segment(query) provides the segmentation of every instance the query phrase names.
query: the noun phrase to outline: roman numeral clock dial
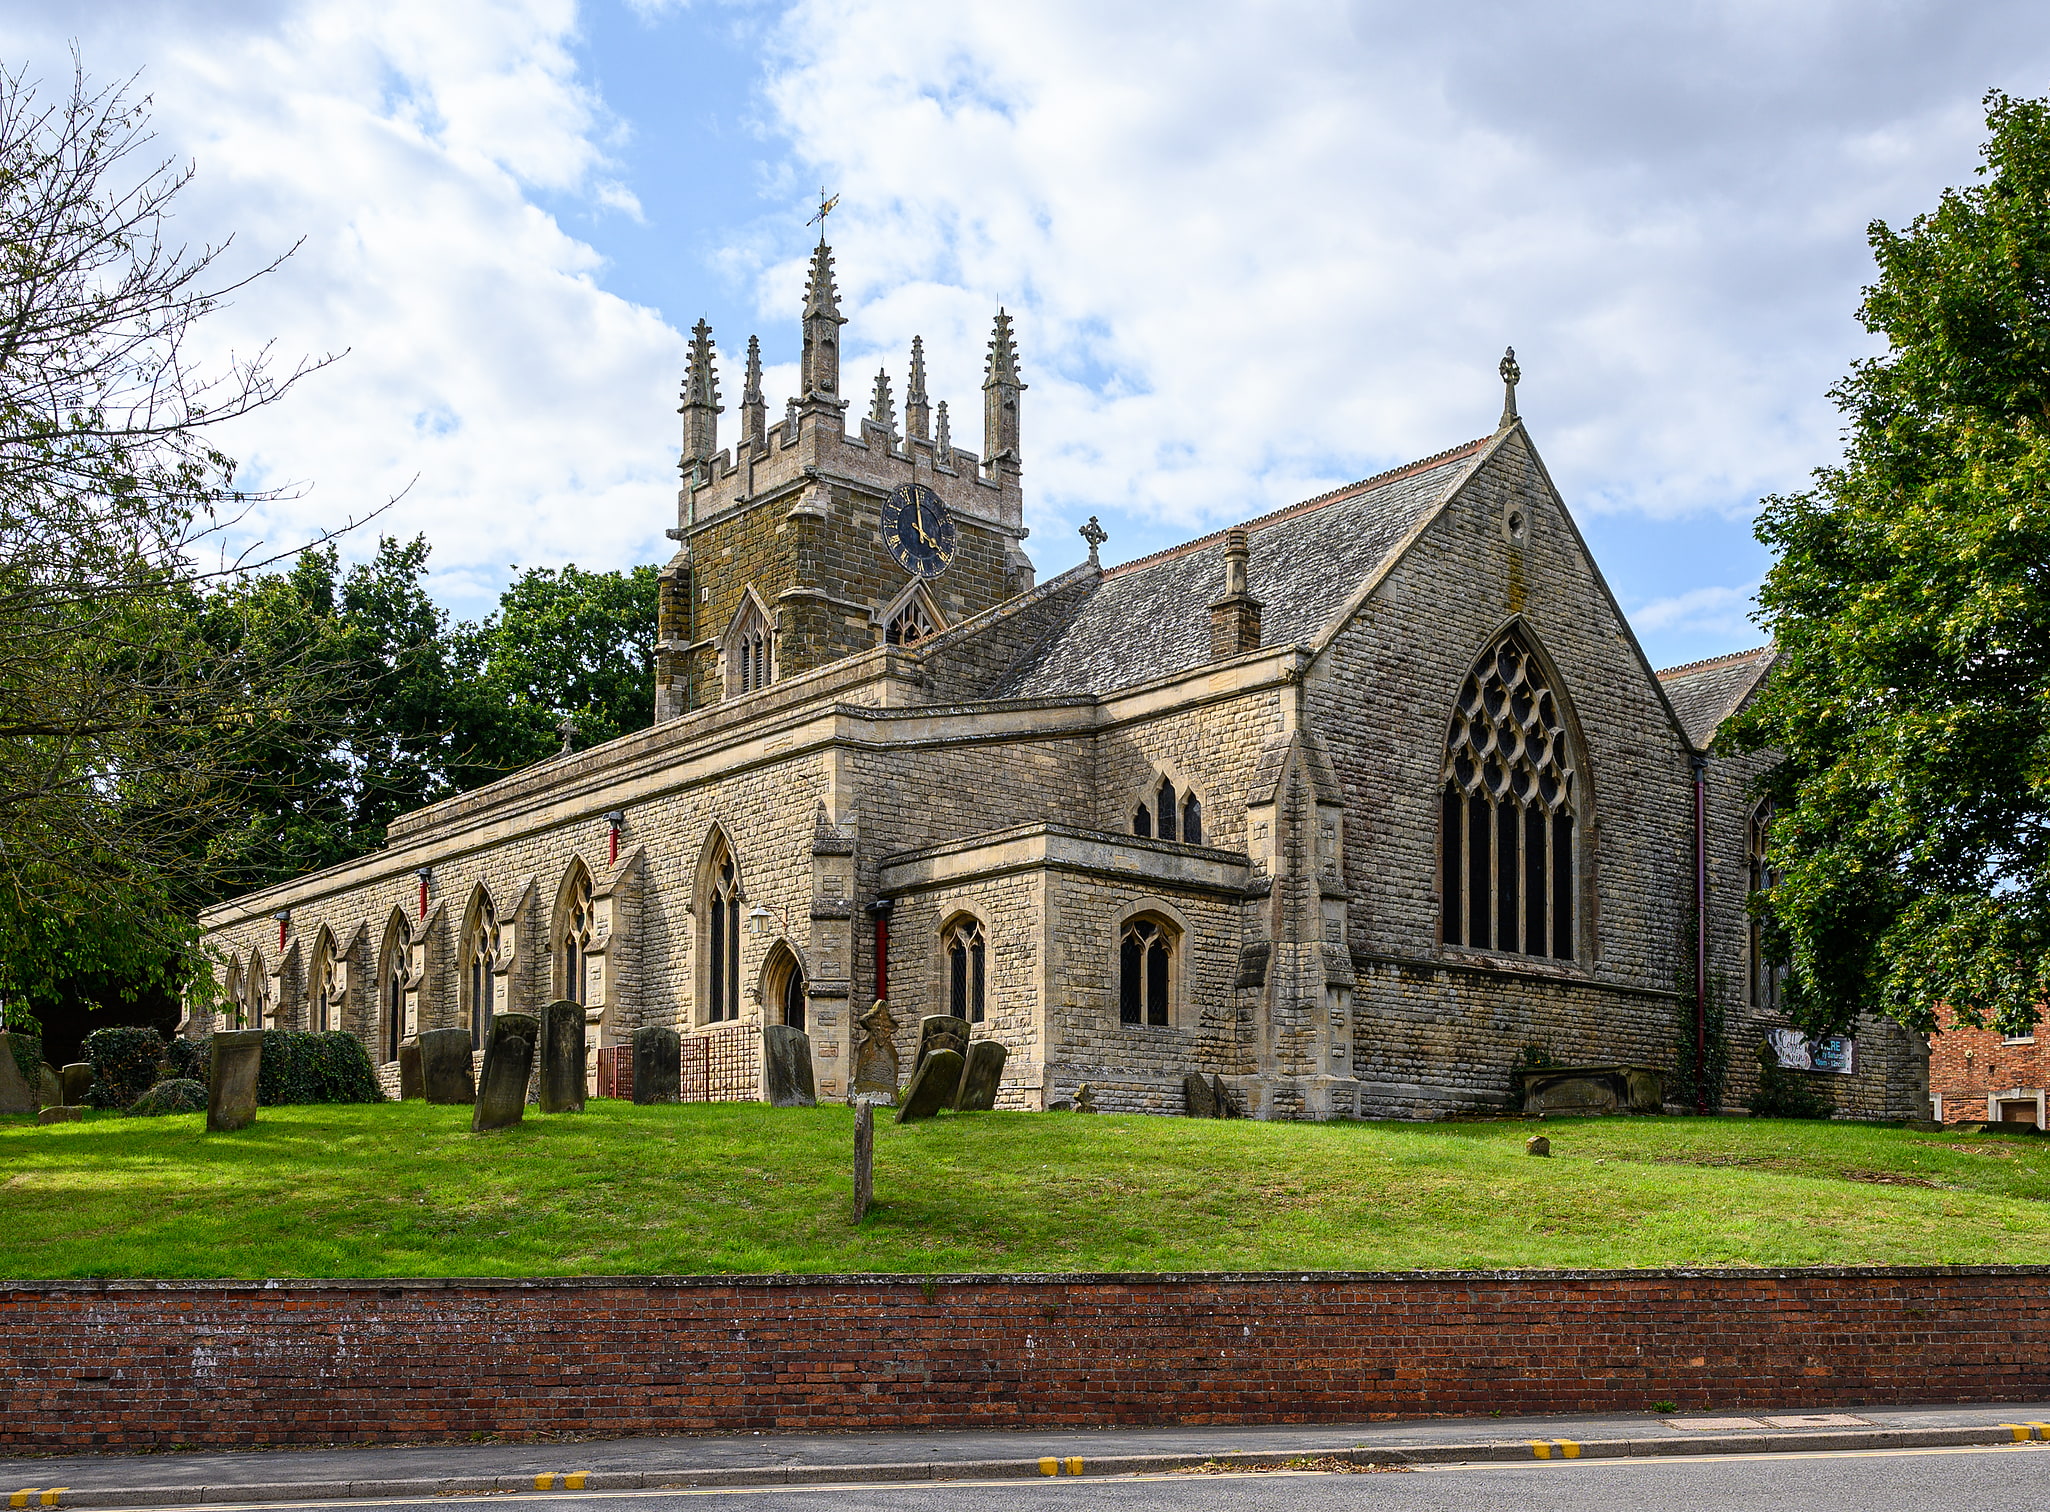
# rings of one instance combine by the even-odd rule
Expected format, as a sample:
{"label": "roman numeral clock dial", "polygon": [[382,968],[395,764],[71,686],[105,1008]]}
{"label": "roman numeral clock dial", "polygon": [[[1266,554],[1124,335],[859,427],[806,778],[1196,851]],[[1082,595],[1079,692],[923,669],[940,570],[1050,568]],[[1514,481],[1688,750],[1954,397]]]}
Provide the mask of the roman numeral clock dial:
{"label": "roman numeral clock dial", "polygon": [[907,572],[924,579],[936,578],[951,564],[957,549],[957,530],[940,497],[929,487],[916,483],[897,486],[885,501],[880,515],[884,541],[894,559]]}

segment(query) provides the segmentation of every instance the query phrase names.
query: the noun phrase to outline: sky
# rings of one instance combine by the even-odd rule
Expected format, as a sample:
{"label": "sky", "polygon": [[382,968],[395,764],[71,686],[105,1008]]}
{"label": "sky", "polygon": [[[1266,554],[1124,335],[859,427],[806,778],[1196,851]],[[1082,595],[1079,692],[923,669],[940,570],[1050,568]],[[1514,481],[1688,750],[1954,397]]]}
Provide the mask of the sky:
{"label": "sky", "polygon": [[381,533],[430,539],[435,593],[458,616],[487,612],[516,567],[665,561],[674,506],[684,332],[703,317],[717,340],[731,437],[747,335],[761,336],[772,413],[794,386],[803,276],[821,187],[841,197],[829,223],[847,324],[843,391],[865,397],[880,366],[901,397],[910,338],[923,335],[934,399],[950,399],[961,444],[978,448],[982,363],[996,306],[1013,314],[1022,357],[1027,546],[1045,577],[1081,559],[1080,523],[1100,516],[1112,564],[1488,433],[1501,407],[1497,361],[1514,344],[1525,423],[1656,666],[1757,644],[1748,605],[1768,561],[1750,530],[1761,497],[1798,488],[1839,446],[1829,386],[1877,344],[1856,319],[1871,220],[1904,223],[1974,171],[1987,89],[2050,94],[2050,8],[2001,0],[1511,4],[1018,0],[690,0],[17,0],[0,13],[0,60],[59,90],[73,50],[97,81],[138,74],[164,154],[196,165],[177,228],[240,271],[297,250],[207,321],[212,351],[338,358],[222,439],[253,486],[291,486],[247,528],[274,549],[386,505],[341,548],[363,558]]}

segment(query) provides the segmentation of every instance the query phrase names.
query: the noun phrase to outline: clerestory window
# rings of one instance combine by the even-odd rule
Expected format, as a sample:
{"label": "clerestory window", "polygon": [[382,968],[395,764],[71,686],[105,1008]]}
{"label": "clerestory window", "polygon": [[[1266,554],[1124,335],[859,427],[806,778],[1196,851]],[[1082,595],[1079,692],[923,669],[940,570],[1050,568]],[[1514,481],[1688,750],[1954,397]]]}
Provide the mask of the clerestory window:
{"label": "clerestory window", "polygon": [[1201,844],[1203,840],[1202,804],[1193,790],[1179,795],[1172,780],[1164,775],[1155,789],[1135,807],[1132,818],[1132,833],[1137,836],[1176,840],[1191,844]]}
{"label": "clerestory window", "polygon": [[1579,765],[1559,697],[1526,640],[1514,628],[1497,639],[1463,683],[1448,737],[1443,774],[1441,852],[1441,931],[1446,945],[1571,960],[1576,953],[1576,816]]}

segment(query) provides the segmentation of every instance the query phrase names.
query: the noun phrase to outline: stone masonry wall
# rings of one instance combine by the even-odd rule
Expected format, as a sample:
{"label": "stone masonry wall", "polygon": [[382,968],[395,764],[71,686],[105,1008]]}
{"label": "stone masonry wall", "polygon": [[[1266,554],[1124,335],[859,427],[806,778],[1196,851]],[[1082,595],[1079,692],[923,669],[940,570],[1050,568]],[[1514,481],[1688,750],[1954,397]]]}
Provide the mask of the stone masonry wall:
{"label": "stone masonry wall", "polygon": [[13,1283],[0,1297],[0,1442],[33,1452],[722,1432],[1067,1428],[1168,1423],[1352,1422],[1390,1416],[1636,1412],[1663,1398],[1688,1411],[1851,1408],[1931,1399],[2038,1402],[2050,1389],[2050,1269],[1952,1268],[1296,1275],[1016,1276],[174,1282],[94,1281]]}

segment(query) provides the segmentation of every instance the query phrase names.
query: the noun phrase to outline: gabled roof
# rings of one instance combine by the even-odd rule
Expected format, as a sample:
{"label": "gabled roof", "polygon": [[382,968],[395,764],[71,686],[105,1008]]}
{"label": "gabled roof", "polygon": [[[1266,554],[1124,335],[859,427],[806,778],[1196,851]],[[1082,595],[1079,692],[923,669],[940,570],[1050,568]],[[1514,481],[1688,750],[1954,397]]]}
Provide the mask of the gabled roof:
{"label": "gabled roof", "polygon": [[[1325,629],[1369,577],[1464,475],[1492,440],[1492,435],[1249,521],[1248,589],[1263,604],[1261,643],[1270,647],[1312,642]],[[1222,531],[1109,570],[1076,613],[1013,667],[992,695],[999,698],[1062,697],[1105,693],[1198,666],[1210,659],[1209,604],[1223,592],[1226,533]]]}
{"label": "gabled roof", "polygon": [[1775,656],[1771,645],[1703,660],[1659,671],[1657,675],[1687,735],[1697,749],[1706,750],[1724,721],[1736,712],[1764,676]]}

